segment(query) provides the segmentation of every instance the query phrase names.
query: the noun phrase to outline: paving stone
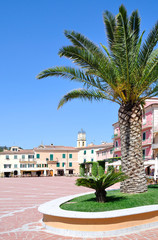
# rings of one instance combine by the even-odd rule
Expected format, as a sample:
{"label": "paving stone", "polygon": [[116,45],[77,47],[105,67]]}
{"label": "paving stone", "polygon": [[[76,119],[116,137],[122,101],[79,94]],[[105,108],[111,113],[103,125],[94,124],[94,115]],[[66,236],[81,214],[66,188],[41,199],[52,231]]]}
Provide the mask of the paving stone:
{"label": "paving stone", "polygon": [[[38,211],[38,206],[43,203],[60,197],[91,191],[87,188],[75,186],[76,177],[37,177],[35,178],[0,178],[0,187],[1,191],[0,202],[0,240],[64,240],[82,240],[79,238],[65,237],[48,233],[43,227],[41,223],[42,215]],[[115,237],[109,238],[96,238],[96,240],[158,240],[158,229],[152,229],[150,230],[124,236]],[[112,189],[117,189],[121,185],[117,184],[109,188]],[[83,240],[89,240],[84,238]]]}

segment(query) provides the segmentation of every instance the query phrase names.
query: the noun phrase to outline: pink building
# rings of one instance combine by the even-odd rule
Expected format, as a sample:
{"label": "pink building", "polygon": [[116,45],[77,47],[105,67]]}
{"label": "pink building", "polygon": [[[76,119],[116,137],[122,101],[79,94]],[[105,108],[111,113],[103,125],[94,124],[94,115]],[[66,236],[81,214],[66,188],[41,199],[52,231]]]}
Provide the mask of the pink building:
{"label": "pink building", "polygon": [[107,143],[107,146],[104,148],[97,151],[96,152],[96,159],[97,161],[101,160],[110,159],[108,158],[113,158],[113,149],[114,151],[113,147],[113,143]]}
{"label": "pink building", "polygon": [[[145,106],[145,112],[142,119],[142,144],[143,158],[144,160],[148,160],[152,159],[156,157],[158,153],[158,98],[153,98],[148,100],[147,99]],[[120,135],[119,122],[117,122],[113,124],[114,130],[113,140],[114,146],[114,157],[120,157],[121,155],[121,146]]]}

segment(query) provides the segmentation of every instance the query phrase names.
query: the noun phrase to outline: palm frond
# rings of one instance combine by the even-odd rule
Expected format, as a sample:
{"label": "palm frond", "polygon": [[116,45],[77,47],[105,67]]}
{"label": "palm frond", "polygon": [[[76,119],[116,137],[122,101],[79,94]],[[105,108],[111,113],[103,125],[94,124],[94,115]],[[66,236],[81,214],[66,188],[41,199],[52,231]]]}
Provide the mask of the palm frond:
{"label": "palm frond", "polygon": [[91,87],[89,86],[95,87],[103,91],[106,90],[107,86],[106,82],[103,84],[101,84],[101,81],[104,81],[99,78],[92,75],[86,75],[83,70],[73,68],[71,67],[67,67],[63,66],[65,67],[56,67],[47,69],[43,71],[38,74],[37,78],[40,79],[51,76],[55,76],[60,77],[67,78],[72,81],[75,81],[80,82],[84,84],[84,86]]}
{"label": "palm frond", "polygon": [[123,181],[128,178],[124,173],[120,172],[115,172],[111,171],[106,174],[102,175],[103,176],[93,177],[94,176],[87,178],[80,178],[76,180],[76,185],[78,186],[82,186],[90,188],[97,190],[104,190],[109,187],[115,184],[116,183]]}
{"label": "palm frond", "polygon": [[141,49],[139,56],[139,63],[141,66],[145,66],[147,62],[149,57],[152,52],[158,41],[158,20],[157,22],[149,34],[146,41],[144,43]]}
{"label": "palm frond", "polygon": [[115,16],[111,13],[109,11],[105,11],[103,14],[103,18],[105,26],[105,27],[107,34],[108,41],[109,45],[110,50],[112,46],[114,41],[114,35],[116,24]]}
{"label": "palm frond", "polygon": [[134,33],[135,42],[135,46],[136,46],[139,38],[140,28],[140,18],[137,10],[135,11],[133,11],[130,17],[129,22],[130,32],[133,33]]}
{"label": "palm frond", "polygon": [[65,95],[63,97],[60,101],[58,107],[58,109],[62,107],[64,104],[73,99],[77,99],[86,100],[93,101],[91,100],[99,101],[105,99],[112,101],[118,102],[118,104],[120,104],[119,99],[115,99],[114,96],[112,96],[107,90],[107,93],[103,92],[99,90],[81,89],[76,89],[71,91]]}
{"label": "palm frond", "polygon": [[73,31],[71,31],[65,30],[64,35],[65,33],[65,36],[74,44],[72,45],[83,49],[86,50],[86,51],[98,56],[103,59],[106,60],[106,56],[105,55],[99,47],[83,35],[80,33]]}

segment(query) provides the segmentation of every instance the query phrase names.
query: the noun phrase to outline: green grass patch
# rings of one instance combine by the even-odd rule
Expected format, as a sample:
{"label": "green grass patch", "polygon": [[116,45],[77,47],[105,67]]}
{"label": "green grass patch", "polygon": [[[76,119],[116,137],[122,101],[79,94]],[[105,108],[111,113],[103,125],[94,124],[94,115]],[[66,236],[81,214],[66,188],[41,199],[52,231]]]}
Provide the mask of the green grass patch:
{"label": "green grass patch", "polygon": [[141,206],[158,204],[158,185],[151,185],[149,186],[148,187],[148,192],[144,193],[136,194],[128,194],[120,193],[120,191],[119,190],[107,191],[107,202],[105,203],[100,203],[96,202],[95,194],[90,194],[75,198],[61,205],[61,209],[72,211],[91,212],[97,212],[113,210],[129,208]]}

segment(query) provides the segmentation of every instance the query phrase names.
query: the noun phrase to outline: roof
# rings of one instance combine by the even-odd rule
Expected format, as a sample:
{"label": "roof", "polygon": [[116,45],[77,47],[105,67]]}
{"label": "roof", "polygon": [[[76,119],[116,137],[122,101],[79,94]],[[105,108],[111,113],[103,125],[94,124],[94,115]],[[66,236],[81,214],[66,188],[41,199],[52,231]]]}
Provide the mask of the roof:
{"label": "roof", "polygon": [[85,134],[86,133],[82,128],[79,132],[78,130],[78,134],[81,133]]}
{"label": "roof", "polygon": [[95,144],[85,147],[77,148],[80,150],[90,149],[103,148],[101,149],[109,147],[112,145],[113,147],[113,143],[104,143],[106,144],[94,145]]}
{"label": "roof", "polygon": [[24,149],[26,150],[22,149],[17,150],[19,151],[12,151],[8,150],[1,152],[0,151],[0,155],[11,155],[26,154],[34,154],[34,151],[31,149]]}
{"label": "roof", "polygon": [[109,145],[104,148],[97,151],[95,152],[101,152],[106,150],[109,149],[113,148],[113,143],[109,143]]}
{"label": "roof", "polygon": [[44,145],[36,148],[34,148],[34,151],[77,151],[79,150],[74,147],[68,146],[60,146],[48,145]]}

